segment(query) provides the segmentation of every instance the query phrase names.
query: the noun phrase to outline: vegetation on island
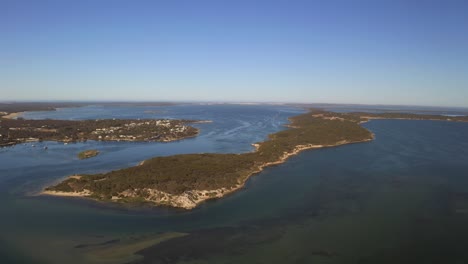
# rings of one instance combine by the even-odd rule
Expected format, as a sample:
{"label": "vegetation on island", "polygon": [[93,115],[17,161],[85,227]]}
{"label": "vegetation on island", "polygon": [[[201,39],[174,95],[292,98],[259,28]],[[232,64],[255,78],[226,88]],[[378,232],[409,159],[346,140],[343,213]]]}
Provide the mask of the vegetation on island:
{"label": "vegetation on island", "polygon": [[100,152],[97,150],[86,150],[81,152],[77,155],[79,159],[84,160],[82,159],[86,159],[97,156]]}

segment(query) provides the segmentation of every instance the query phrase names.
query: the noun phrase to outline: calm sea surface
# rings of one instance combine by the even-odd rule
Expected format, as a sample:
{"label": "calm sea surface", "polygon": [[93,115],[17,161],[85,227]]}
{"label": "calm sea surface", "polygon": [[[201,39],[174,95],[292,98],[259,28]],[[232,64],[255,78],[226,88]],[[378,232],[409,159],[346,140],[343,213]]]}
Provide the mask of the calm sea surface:
{"label": "calm sea surface", "polygon": [[[363,125],[377,135],[373,142],[303,152],[278,166],[269,168],[252,178],[244,189],[220,200],[210,201],[191,211],[162,208],[134,208],[112,205],[105,205],[82,199],[35,196],[43,187],[72,174],[103,172],[135,165],[145,159],[156,156],[202,152],[235,153],[252,151],[252,143],[265,140],[268,134],[284,129],[288,117],[303,113],[302,109],[283,106],[225,105],[180,105],[159,107],[113,107],[93,106],[63,109],[53,112],[33,112],[24,114],[24,118],[83,119],[110,118],[166,118],[210,120],[214,123],[196,124],[202,131],[198,137],[171,143],[132,143],[92,142],[69,144],[47,142],[21,145],[0,149],[0,263],[319,263],[468,263],[468,124],[430,121],[376,120]],[[84,149],[98,149],[102,153],[93,159],[79,160],[75,155]]]}

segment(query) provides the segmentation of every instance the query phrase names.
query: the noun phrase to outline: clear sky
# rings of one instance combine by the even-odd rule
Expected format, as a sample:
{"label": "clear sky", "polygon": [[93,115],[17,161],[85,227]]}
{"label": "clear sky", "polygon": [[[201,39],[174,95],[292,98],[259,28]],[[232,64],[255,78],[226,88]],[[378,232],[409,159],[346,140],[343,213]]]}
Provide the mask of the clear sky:
{"label": "clear sky", "polygon": [[384,0],[313,1],[197,0],[136,1],[102,0],[44,1],[0,0],[0,100],[117,100],[172,101],[262,101],[423,105],[468,107],[468,1]]}

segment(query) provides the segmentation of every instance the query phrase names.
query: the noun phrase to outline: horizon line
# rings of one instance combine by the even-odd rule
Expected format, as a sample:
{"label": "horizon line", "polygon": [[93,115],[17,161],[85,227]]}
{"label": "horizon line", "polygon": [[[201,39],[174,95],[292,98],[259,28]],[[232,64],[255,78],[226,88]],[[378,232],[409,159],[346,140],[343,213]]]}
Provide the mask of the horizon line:
{"label": "horizon line", "polygon": [[387,104],[377,103],[373,104],[365,103],[342,103],[320,102],[305,102],[283,101],[235,101],[223,100],[225,101],[217,100],[148,100],[75,100],[49,99],[35,100],[23,100],[0,100],[0,104],[27,103],[199,103],[222,104],[248,104],[257,105],[266,104],[273,105],[271,104],[294,105],[331,105],[354,106],[364,106],[397,107],[417,107],[440,108],[455,108],[468,110],[468,106],[462,106],[434,105],[412,104]]}

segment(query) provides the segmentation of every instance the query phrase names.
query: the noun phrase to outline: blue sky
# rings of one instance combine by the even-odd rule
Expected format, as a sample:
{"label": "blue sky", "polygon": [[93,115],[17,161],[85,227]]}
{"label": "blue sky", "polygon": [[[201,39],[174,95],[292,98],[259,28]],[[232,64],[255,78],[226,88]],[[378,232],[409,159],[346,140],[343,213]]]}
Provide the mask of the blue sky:
{"label": "blue sky", "polygon": [[251,101],[427,105],[440,106],[468,106],[468,1],[425,1],[421,0],[391,1],[330,0],[326,1],[246,1],[242,0],[228,1],[181,0],[161,1],[124,1],[114,0],[44,1],[0,0],[0,100],[64,100]]}

